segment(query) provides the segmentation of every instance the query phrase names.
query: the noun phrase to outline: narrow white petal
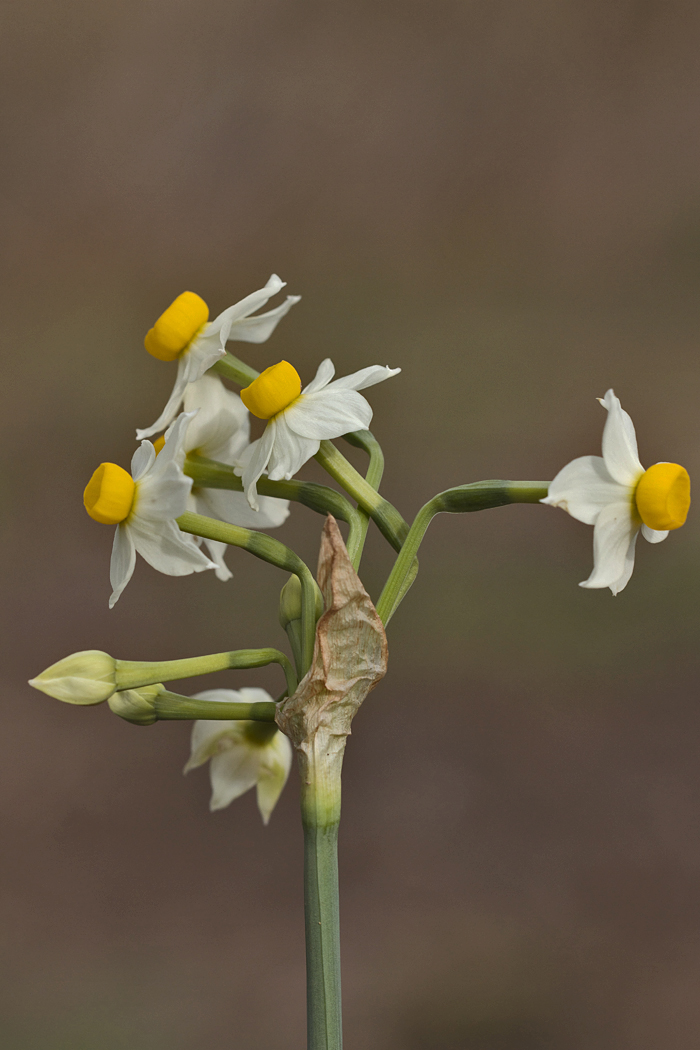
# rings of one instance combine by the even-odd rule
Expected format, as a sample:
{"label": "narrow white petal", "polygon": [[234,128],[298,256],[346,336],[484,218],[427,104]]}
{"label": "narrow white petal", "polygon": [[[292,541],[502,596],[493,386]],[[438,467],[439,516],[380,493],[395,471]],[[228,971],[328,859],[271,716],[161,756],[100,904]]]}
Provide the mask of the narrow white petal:
{"label": "narrow white petal", "polygon": [[154,524],[134,516],[126,527],[136,549],[153,568],[167,575],[180,576],[215,568],[215,564],[198,548],[192,536],[180,532],[175,522],[171,520],[159,522]]}
{"label": "narrow white petal", "polygon": [[330,387],[335,390],[360,390],[379,383],[401,372],[401,368],[392,369],[384,366],[369,366],[352,374],[334,381]]}
{"label": "narrow white petal", "polygon": [[659,543],[666,539],[669,534],[669,530],[654,530],[643,524],[641,530],[644,537],[649,543]]}
{"label": "narrow white petal", "polygon": [[226,388],[217,376],[207,373],[202,378],[188,386],[184,398],[184,408],[187,413],[199,410],[187,429],[184,447],[186,452],[196,451],[200,455],[221,460],[220,452],[229,448],[235,436],[237,444],[246,445],[249,439],[249,415],[239,396]]}
{"label": "narrow white petal", "polygon": [[153,470],[140,481],[137,486],[132,510],[128,520],[129,524],[138,519],[144,522],[162,522],[176,518],[186,512],[188,505],[188,499],[192,486],[192,479],[184,475],[177,463],[170,463],[165,469],[157,472]]}
{"label": "narrow white petal", "polygon": [[595,588],[610,587],[614,594],[623,589],[630,577],[634,562],[634,547],[641,523],[633,515],[631,505],[625,501],[608,505],[600,513],[594,527],[594,568],[589,578],[580,585],[584,587]]}
{"label": "narrow white petal", "polygon": [[268,824],[270,817],[288,778],[292,762],[292,749],[289,739],[281,732],[277,732],[262,751],[257,783],[257,802],[264,824]]}
{"label": "narrow white petal", "polygon": [[215,566],[215,576],[222,582],[226,582],[233,578],[233,574],[225,563],[225,555],[230,547],[225,543],[208,539],[204,539],[204,543]]}
{"label": "narrow white petal", "polygon": [[612,478],[621,484],[631,486],[635,485],[644,471],[639,460],[635,430],[631,418],[621,407],[619,400],[610,388],[600,403],[609,411],[603,433],[602,448],[605,464]]}
{"label": "narrow white petal", "polygon": [[178,361],[176,381],[171,394],[163,411],[154,424],[147,428],[141,430],[137,429],[136,434],[138,440],[148,438],[169,426],[176,415],[182,401],[183,395],[188,383],[187,372],[187,360],[181,356]]}
{"label": "narrow white petal", "polygon": [[632,494],[629,487],[618,484],[611,477],[601,456],[586,456],[574,460],[562,468],[550,484],[547,497],[540,501],[545,504],[561,508],[579,521],[593,525],[602,509],[609,504],[623,502],[627,499],[632,500]]}
{"label": "narrow white petal", "polygon": [[335,438],[356,430],[368,428],[374,412],[362,394],[350,389],[334,390],[335,383],[315,393],[302,395],[279,415],[293,432],[300,437],[321,440]]}
{"label": "narrow white petal", "polygon": [[248,745],[234,745],[210,760],[210,776],[212,791],[209,810],[214,811],[224,808],[255,785],[257,781],[260,761],[259,749],[252,751]]}
{"label": "narrow white petal", "polygon": [[287,284],[273,273],[264,287],[251,294],[225,310],[212,321],[208,331],[217,332],[220,336],[222,347],[229,337],[231,326],[264,306],[271,297],[279,292]]}
{"label": "narrow white petal", "polygon": [[110,581],[113,591],[109,601],[109,609],[113,608],[131,578],[135,567],[136,551],[127,526],[122,524],[117,526],[115,533],[110,564]]}
{"label": "narrow white petal", "polygon": [[254,510],[258,510],[259,506],[257,498],[256,483],[267,467],[274,448],[276,426],[276,422],[273,418],[268,424],[261,438],[249,446],[249,457],[243,469],[242,478],[245,494],[249,504]]}
{"label": "narrow white petal", "polygon": [[326,358],[320,364],[315,377],[303,390],[303,394],[309,394],[317,392],[327,386],[331,381],[335,373],[335,366],[330,358]]}
{"label": "narrow white petal", "polygon": [[134,482],[139,482],[144,475],[149,471],[156,459],[156,454],[153,444],[147,440],[143,440],[133,456],[131,463],[131,474]]}
{"label": "narrow white petal", "polygon": [[319,440],[315,439],[310,440],[295,433],[287,424],[286,413],[282,412],[274,420],[275,426],[273,447],[268,466],[268,474],[271,480],[290,479],[296,474],[303,464],[315,455],[320,446]]}
{"label": "narrow white petal", "polygon": [[[185,774],[191,770],[202,765],[217,753],[219,742],[228,736],[240,736],[242,722],[233,720],[196,720],[193,724],[191,739],[191,754],[183,770]],[[221,702],[240,702],[239,694],[232,690],[211,690],[193,695],[193,699]]]}
{"label": "narrow white petal", "polygon": [[300,299],[300,296],[287,296],[286,301],[274,309],[267,312],[233,322],[229,330],[228,339],[253,343],[261,343],[267,340],[274,330],[279,322]]}

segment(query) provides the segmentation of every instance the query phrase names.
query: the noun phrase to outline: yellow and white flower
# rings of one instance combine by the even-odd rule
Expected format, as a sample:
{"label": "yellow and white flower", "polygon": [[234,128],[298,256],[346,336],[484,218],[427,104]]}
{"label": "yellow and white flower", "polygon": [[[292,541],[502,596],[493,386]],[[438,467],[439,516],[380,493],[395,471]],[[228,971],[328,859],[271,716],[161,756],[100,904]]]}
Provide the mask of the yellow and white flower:
{"label": "yellow and white flower", "polygon": [[312,381],[302,392],[300,377],[292,365],[284,360],[268,368],[241,392],[241,398],[250,413],[269,422],[261,439],[252,443],[247,451],[241,472],[245,492],[251,507],[258,508],[256,484],[262,473],[267,472],[271,480],[290,479],[319,449],[321,440],[331,439],[369,426],[373,414],[370,405],[358,391],[388,379],[402,371],[382,366],[371,366],[332,382],[335,370],[331,359],[324,359]]}
{"label": "yellow and white flower", "polygon": [[640,531],[649,542],[657,543],[665,539],[670,531],[681,527],[685,522],[690,504],[690,481],[687,471],[678,464],[661,462],[645,471],[639,460],[635,430],[631,418],[621,407],[611,388],[600,402],[608,413],[603,433],[602,446],[603,456],[585,456],[572,461],[557,474],[543,503],[562,508],[578,520],[594,526],[594,568],[589,578],[579,585],[589,588],[609,587],[615,596],[626,586],[633,572],[636,542]]}
{"label": "yellow and white flower", "polygon": [[145,348],[152,356],[165,361],[178,360],[177,376],[173,390],[163,412],[152,426],[137,431],[137,440],[147,438],[168,426],[177,414],[187,385],[197,380],[218,360],[225,355],[225,343],[230,339],[260,344],[268,339],[279,321],[301,297],[287,296],[286,301],[279,306],[263,314],[251,315],[266,304],[270,297],[278,293],[286,284],[274,273],[265,286],[222,312],[216,319],[210,322],[208,305],[195,293],[187,291],[178,296],[147,333],[145,340]]}
{"label": "yellow and white flower", "polygon": [[[182,446],[182,463],[187,454],[192,453],[230,465],[238,465],[250,443],[250,421],[248,413],[239,396],[225,387],[217,375],[207,374],[187,387],[184,397],[184,409],[191,417],[184,436]],[[289,501],[273,497],[260,497],[259,511],[252,511],[243,492],[193,487],[188,500],[188,510],[247,528],[262,529],[279,527],[289,517]],[[223,560],[229,545],[205,538],[205,543],[216,566],[216,576],[224,582],[233,576]],[[154,444],[157,449],[163,438]]]}
{"label": "yellow and white flower", "polygon": [[192,480],[184,475],[180,465],[184,436],[192,416],[182,412],[171,429],[158,456],[152,443],[144,439],[132,458],[131,474],[114,463],[103,463],[95,471],[84,492],[84,505],[89,515],[98,522],[117,525],[110,564],[110,578],[113,590],[108,606],[113,607],[133,574],[137,552],[157,570],[168,575],[179,576],[216,568],[215,563],[205,556],[191,536],[181,533],[175,521],[187,508]]}
{"label": "yellow and white flower", "polygon": [[[210,811],[222,809],[253,787],[257,787],[257,803],[264,823],[267,824],[288,777],[292,760],[292,749],[289,739],[272,723],[243,720],[196,720],[193,726],[191,741],[191,755],[184,769],[184,774],[210,760],[210,777],[212,792],[210,803]],[[209,701],[250,703],[271,702],[272,698],[265,690],[258,688],[244,688],[238,691],[223,689],[208,690],[197,694],[195,698]]]}

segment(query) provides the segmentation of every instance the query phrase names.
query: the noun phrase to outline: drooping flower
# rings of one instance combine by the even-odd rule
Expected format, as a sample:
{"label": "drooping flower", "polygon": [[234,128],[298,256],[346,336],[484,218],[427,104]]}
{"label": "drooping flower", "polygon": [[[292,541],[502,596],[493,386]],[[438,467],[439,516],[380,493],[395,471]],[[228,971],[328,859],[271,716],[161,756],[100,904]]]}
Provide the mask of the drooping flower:
{"label": "drooping flower", "polygon": [[279,306],[263,314],[251,315],[266,304],[270,297],[278,293],[286,284],[274,273],[265,286],[222,312],[215,320],[209,322],[209,307],[196,293],[187,291],[178,296],[147,333],[144,346],[151,355],[161,360],[178,361],[177,375],[173,390],[163,412],[152,426],[137,431],[137,439],[147,438],[168,426],[177,414],[187,385],[197,380],[218,360],[225,355],[225,343],[230,339],[255,343],[266,342],[279,321],[301,297],[287,296],[286,301]]}
{"label": "drooping flower", "polygon": [[[257,787],[257,803],[264,823],[267,823],[289,775],[292,758],[292,749],[289,739],[272,723],[243,720],[196,720],[193,726],[191,742],[191,755],[184,769],[186,773],[210,760],[210,776],[212,791],[210,811],[222,809],[253,787]],[[258,688],[244,688],[237,691],[225,689],[208,690],[197,694],[195,698],[209,701],[250,703],[271,702],[272,698],[265,690]]]}
{"label": "drooping flower", "polygon": [[690,504],[690,481],[686,470],[679,464],[660,462],[645,471],[639,460],[635,430],[631,418],[621,407],[619,400],[610,388],[600,402],[608,413],[603,433],[602,446],[603,456],[585,456],[574,460],[561,470],[550,485],[548,496],[540,502],[562,508],[578,520],[594,526],[594,567],[590,577],[579,585],[589,588],[609,587],[615,596],[626,586],[633,572],[636,542],[640,531],[649,542],[657,543],[665,539],[670,531],[681,527],[685,522]]}
{"label": "drooping flower", "polygon": [[[205,374],[202,378],[187,387],[184,397],[184,410],[192,416],[184,436],[182,447],[182,463],[187,454],[192,453],[233,466],[240,462],[250,442],[250,422],[248,413],[239,396],[225,387],[217,375]],[[188,510],[247,528],[260,529],[279,527],[289,517],[289,501],[273,497],[260,497],[259,511],[252,511],[243,493],[229,490],[193,487],[188,500]],[[216,576],[224,582],[233,576],[223,560],[229,545],[205,538],[205,543],[216,566]],[[162,439],[155,443],[156,450]]]}
{"label": "drooping flower", "polygon": [[262,473],[267,472],[271,480],[290,479],[319,449],[321,440],[331,439],[369,426],[373,414],[369,403],[358,391],[388,379],[402,371],[382,366],[371,366],[332,382],[335,370],[331,359],[325,359],[321,364],[313,381],[302,391],[300,377],[292,365],[284,360],[268,368],[240,393],[242,401],[252,414],[269,421],[261,439],[249,445],[241,471],[245,493],[252,508],[258,508],[256,484]]}
{"label": "drooping flower", "polygon": [[89,515],[98,522],[117,525],[110,564],[110,578],[113,590],[108,606],[113,607],[133,574],[137,552],[157,570],[168,575],[179,576],[217,567],[200,549],[192,537],[180,532],[175,519],[185,512],[192,482],[181,470],[182,444],[191,415],[182,412],[171,429],[158,456],[151,441],[143,440],[132,458],[131,474],[114,463],[103,463],[95,471],[84,492],[84,505]]}

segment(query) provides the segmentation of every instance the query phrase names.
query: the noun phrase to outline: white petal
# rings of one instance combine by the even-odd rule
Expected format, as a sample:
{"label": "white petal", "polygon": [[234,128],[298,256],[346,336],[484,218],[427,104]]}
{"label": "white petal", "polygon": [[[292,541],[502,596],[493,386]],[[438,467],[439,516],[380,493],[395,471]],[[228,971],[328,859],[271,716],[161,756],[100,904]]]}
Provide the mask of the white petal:
{"label": "white petal", "polygon": [[242,479],[245,493],[249,504],[254,510],[258,510],[259,506],[257,498],[256,483],[267,467],[274,447],[276,429],[276,422],[273,418],[268,424],[261,438],[249,446],[249,455],[242,473]]}
{"label": "white petal", "polygon": [[314,393],[327,386],[333,378],[335,371],[335,366],[330,358],[326,358],[321,363],[313,380],[304,388],[303,393],[306,394]]}
{"label": "white petal", "polygon": [[144,440],[134,454],[131,463],[131,474],[134,482],[138,482],[150,469],[155,461],[156,457],[154,446],[150,441]]}
{"label": "white petal", "polygon": [[185,451],[184,447],[189,427],[196,416],[198,409],[191,412],[181,412],[166,432],[164,446],[153,464],[153,468],[151,472],[152,477],[168,473],[172,466],[176,465],[179,471],[184,458]]}
{"label": "white petal", "polygon": [[233,746],[212,758],[210,762],[210,777],[212,792],[209,810],[214,811],[224,808],[255,785],[258,777],[260,761],[259,749],[254,750],[243,744]]}
{"label": "white petal", "polygon": [[122,524],[117,526],[114,539],[110,565],[110,580],[113,590],[109,603],[109,609],[113,608],[130,579],[134,571],[136,555],[135,548],[127,526]]}
{"label": "white petal", "polygon": [[369,366],[350,375],[336,380],[331,384],[331,388],[335,390],[347,389],[352,390],[360,390],[379,383],[401,372],[401,368],[392,369],[384,366]]}
{"label": "white petal", "polygon": [[230,546],[222,542],[209,539],[204,539],[204,543],[215,566],[215,575],[220,581],[225,582],[233,578],[233,573],[230,571],[225,562],[225,556]]}
{"label": "white petal", "polygon": [[270,816],[287,781],[292,762],[292,749],[289,739],[279,730],[262,750],[261,760],[258,772],[257,789],[257,802],[264,824],[268,824]]}
{"label": "white petal", "polygon": [[565,466],[556,476],[549,486],[548,495],[541,503],[561,508],[578,520],[590,525],[594,524],[601,510],[611,503],[623,502],[632,498],[629,487],[618,484],[611,477],[602,458],[594,456],[584,456],[576,459]]}
{"label": "white petal", "polygon": [[631,575],[634,562],[634,551],[636,540],[641,524],[633,515],[631,506],[627,501],[608,505],[600,513],[594,527],[594,568],[589,578],[580,585],[584,587],[595,588],[610,587],[614,594],[623,589]]}
{"label": "white petal", "polygon": [[207,373],[202,378],[188,386],[184,398],[184,408],[187,413],[197,410],[197,414],[188,426],[183,446],[186,452],[196,451],[200,455],[221,460],[221,451],[229,449],[235,436],[237,445],[246,445],[249,439],[249,415],[239,396],[226,388],[217,376]]}
{"label": "white petal", "polygon": [[273,702],[273,697],[265,690],[259,687],[243,687],[237,692],[240,698],[240,702],[247,703]]}
{"label": "white petal", "polygon": [[202,504],[202,509],[197,512],[243,527],[259,529],[280,527],[289,515],[289,501],[272,497],[258,496],[259,511],[251,510],[244,493],[215,489],[197,490],[197,498]]}
{"label": "white petal", "polygon": [[649,543],[659,543],[666,539],[669,534],[669,530],[654,530],[643,524],[641,530],[644,537]]}
{"label": "white petal", "polygon": [[362,395],[350,389],[335,390],[335,383],[315,393],[302,395],[286,409],[279,416],[293,432],[301,437],[322,440],[341,436],[355,430],[367,428],[371,421],[373,413],[370,405]]}
{"label": "white petal", "polygon": [[176,416],[182,400],[184,392],[188,383],[187,372],[187,360],[181,356],[178,361],[176,380],[171,394],[163,411],[154,424],[147,428],[135,431],[138,440],[150,437],[154,434],[166,428]]}
{"label": "white petal", "polygon": [[275,425],[272,453],[268,465],[268,474],[271,480],[289,479],[295,475],[303,464],[315,455],[320,446],[319,440],[315,439],[310,440],[297,434],[287,425],[286,413],[282,412],[272,421]]}
{"label": "white petal", "polygon": [[192,479],[185,476],[177,463],[169,463],[164,470],[157,471],[153,470],[140,481],[137,486],[132,510],[127,524],[139,519],[144,523],[164,522],[178,517],[187,510],[189,496],[192,485]]}
{"label": "white petal", "polygon": [[174,521],[170,520],[154,523],[144,521],[137,516],[133,516],[126,527],[136,549],[153,568],[167,575],[180,576],[215,568],[215,564],[198,548],[192,536],[180,532]]}
{"label": "white petal", "polygon": [[279,292],[285,285],[277,275],[273,274],[264,287],[251,294],[225,310],[208,326],[208,330],[219,333],[222,347],[227,341],[232,324],[245,318],[264,306],[271,297]]}
{"label": "white petal", "polygon": [[[233,322],[228,334],[228,339],[253,343],[261,343],[267,340],[274,330],[279,322],[300,299],[300,296],[287,296],[286,301],[274,309],[258,315],[241,319]],[[222,337],[224,331],[222,327]]]}
{"label": "white petal", "polygon": [[608,412],[603,434],[602,447],[605,464],[612,478],[620,484],[631,486],[635,485],[644,471],[638,457],[637,441],[633,423],[628,413],[622,410],[619,400],[610,388],[601,402]]}

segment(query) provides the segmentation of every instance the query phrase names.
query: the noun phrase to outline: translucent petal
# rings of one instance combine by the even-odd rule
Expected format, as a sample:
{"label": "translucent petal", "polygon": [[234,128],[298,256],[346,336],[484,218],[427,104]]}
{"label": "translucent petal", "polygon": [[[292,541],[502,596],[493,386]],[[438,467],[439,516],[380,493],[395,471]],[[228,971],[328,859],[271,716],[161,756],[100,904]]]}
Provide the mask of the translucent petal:
{"label": "translucent petal", "polygon": [[602,443],[603,459],[612,479],[623,485],[634,486],[645,471],[639,461],[635,430],[631,418],[621,407],[619,400],[610,388],[601,402],[609,413],[604,427]]}
{"label": "translucent petal", "polygon": [[258,778],[260,759],[259,749],[252,749],[244,743],[240,745],[233,744],[229,749],[213,756],[210,762],[210,777],[212,792],[209,810],[214,811],[224,808],[255,785]]}
{"label": "translucent petal", "polygon": [[237,303],[227,308],[210,323],[209,330],[220,335],[222,347],[229,337],[229,333],[232,325],[248,316],[264,306],[271,297],[279,292],[286,284],[274,273],[263,288],[252,293]]}
{"label": "translucent petal", "polygon": [[274,446],[276,430],[276,422],[274,419],[269,421],[261,438],[249,446],[248,455],[242,474],[242,478],[245,494],[249,504],[254,510],[258,510],[259,506],[257,498],[256,483],[259,478],[267,468]]}
{"label": "translucent petal", "polygon": [[164,522],[178,517],[187,510],[188,499],[192,485],[192,479],[185,476],[176,463],[171,463],[165,469],[156,473],[154,469],[139,482],[135,494],[132,512],[127,520],[129,525],[135,520],[141,520],[144,524]]}
{"label": "translucent petal", "polygon": [[332,390],[348,389],[357,391],[379,383],[401,372],[401,368],[392,369],[384,366],[369,366],[350,375],[334,381],[331,385]]}
{"label": "translucent petal", "polygon": [[289,515],[289,501],[272,497],[258,496],[259,511],[251,510],[244,493],[210,489],[197,491],[196,497],[201,506],[198,512],[242,527],[260,529],[280,527]]}
{"label": "translucent petal", "polygon": [[257,788],[257,802],[264,824],[268,824],[272,812],[286,783],[292,765],[292,749],[290,741],[282,732],[278,732],[271,739],[268,745],[262,749],[261,761],[258,773]]}
{"label": "translucent petal", "polygon": [[629,487],[621,485],[612,479],[602,458],[594,456],[585,456],[574,460],[562,468],[550,484],[547,497],[540,502],[561,508],[578,520],[590,525],[594,524],[601,510],[607,505],[633,499]]}
{"label": "translucent petal", "polygon": [[131,463],[131,474],[134,482],[138,482],[151,467],[155,461],[156,455],[154,447],[150,441],[144,440],[134,454]]}
{"label": "translucent petal", "polygon": [[589,588],[600,588],[608,586],[615,594],[622,590],[630,578],[634,563],[634,552],[636,539],[640,529],[640,522],[633,516],[629,502],[609,504],[600,513],[594,527],[594,568],[590,577],[580,585]]}
{"label": "translucent petal", "polygon": [[112,551],[110,566],[110,581],[113,591],[109,601],[109,609],[113,608],[132,576],[134,571],[136,556],[135,547],[127,525],[121,524],[116,528]]}
{"label": "translucent petal", "polygon": [[[300,299],[300,296],[287,296],[286,301],[279,306],[265,313],[235,321],[231,325],[226,338],[238,341],[244,341],[252,343],[261,343],[267,340],[274,330],[279,322]],[[222,340],[226,331],[225,326],[222,326]]]}
{"label": "translucent petal", "polygon": [[159,522],[155,525],[134,516],[126,526],[132,541],[139,554],[156,570],[168,575],[180,576],[215,568],[214,563],[199,549],[191,536],[181,532],[173,520]]}
{"label": "translucent petal", "polygon": [[144,429],[137,429],[136,434],[138,440],[148,438],[169,426],[176,415],[180,405],[188,382],[186,357],[180,357],[178,360],[176,380],[173,389],[164,409],[154,424]]}
{"label": "translucent petal", "polygon": [[268,465],[268,474],[271,480],[289,479],[295,475],[304,463],[314,456],[319,448],[320,444],[319,440],[310,440],[293,432],[287,423],[286,413],[281,413],[275,419],[274,441],[271,455]]}
{"label": "translucent petal", "polygon": [[653,530],[646,525],[642,525],[642,534],[647,541],[654,544],[661,542],[666,539],[669,534],[669,530]]}
{"label": "translucent petal", "polygon": [[328,385],[333,378],[335,371],[335,366],[330,358],[326,358],[320,364],[315,377],[304,389],[302,393],[307,394],[314,393],[322,389]]}
{"label": "translucent petal", "polygon": [[206,457],[221,460],[221,451],[227,449],[235,436],[244,446],[249,440],[249,416],[239,396],[226,388],[217,376],[208,373],[187,387],[184,397],[184,408],[187,413],[199,410],[188,426],[184,446],[186,452],[194,451]]}

